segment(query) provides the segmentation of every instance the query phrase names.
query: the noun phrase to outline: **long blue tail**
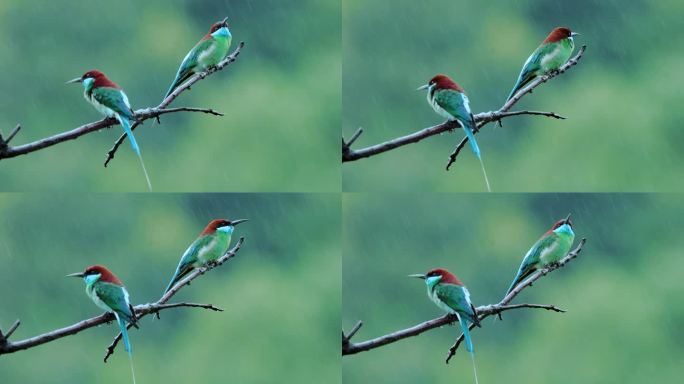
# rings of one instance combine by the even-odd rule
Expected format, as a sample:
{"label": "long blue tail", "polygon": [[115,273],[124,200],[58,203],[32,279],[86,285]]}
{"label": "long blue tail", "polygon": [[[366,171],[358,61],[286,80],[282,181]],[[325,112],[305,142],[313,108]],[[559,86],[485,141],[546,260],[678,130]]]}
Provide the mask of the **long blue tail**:
{"label": "long blue tail", "polygon": [[124,348],[129,355],[132,355],[132,351],[129,340],[127,330],[127,326],[125,321],[120,317],[118,313],[114,313],[117,320],[122,336],[122,340],[124,344]]}
{"label": "long blue tail", "polygon": [[138,157],[146,179],[148,186],[149,190],[152,191],[151,183],[142,157],[140,148],[132,132],[130,123],[127,119],[123,118],[117,114],[116,117],[128,137],[130,142],[133,149],[136,153]]}
{"label": "long blue tail", "polygon": [[124,344],[124,350],[128,353],[130,366],[132,375],[133,384],[137,383],[136,382],[135,374],[133,365],[132,354],[132,350],[128,336],[126,322],[122,319],[118,313],[114,312],[116,318],[122,335],[122,341]]}
{"label": "long blue tail", "polygon": [[464,340],[466,344],[466,348],[468,352],[473,353],[474,351],[473,345],[472,342],[469,331],[469,327],[466,319],[461,315],[459,315],[459,322],[464,336]]}
{"label": "long blue tail", "polygon": [[488,193],[491,192],[491,188],[481,155],[479,147],[475,139],[474,134],[474,130],[476,127],[475,123],[471,115],[471,122],[466,124],[462,123],[464,129],[472,150],[480,162]]}
{"label": "long blue tail", "polygon": [[466,349],[470,354],[473,367],[474,376],[476,384],[478,384],[478,380],[477,373],[474,356],[474,349],[470,335],[468,323],[465,319],[463,315],[459,315],[458,317],[461,328],[464,336],[464,340],[466,344]]}
{"label": "long blue tail", "polygon": [[470,123],[468,124],[462,124],[464,125],[464,129],[469,141],[471,148],[473,152],[477,157],[479,159],[481,159],[481,153],[478,145],[475,139],[473,131],[475,127],[474,124]]}

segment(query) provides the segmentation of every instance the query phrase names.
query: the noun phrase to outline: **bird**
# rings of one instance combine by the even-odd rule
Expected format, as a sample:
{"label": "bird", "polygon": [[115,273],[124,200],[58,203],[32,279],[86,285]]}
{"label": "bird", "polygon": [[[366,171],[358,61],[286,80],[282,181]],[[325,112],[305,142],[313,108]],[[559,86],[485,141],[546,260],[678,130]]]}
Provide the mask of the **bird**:
{"label": "bird", "polygon": [[525,256],[521,264],[513,281],[504,296],[506,296],[521,282],[537,270],[555,264],[568,254],[574,241],[575,235],[572,228],[573,224],[568,213],[567,217],[554,223],[552,227],[538,240],[534,244],[529,250]]}
{"label": "bird", "polygon": [[73,273],[66,276],[83,278],[86,285],[86,293],[96,305],[107,312],[113,313],[118,323],[124,344],[124,348],[128,354],[133,378],[133,383],[135,384],[135,376],[132,358],[132,350],[127,331],[127,322],[138,329],[137,320],[134,308],[130,303],[129,294],[121,281],[107,267],[100,265],[94,265],[86,268],[84,272]]}
{"label": "bird", "polygon": [[215,219],[210,222],[200,234],[198,238],[189,246],[182,256],[171,280],[164,292],[165,294],[179,281],[193,270],[206,264],[214,262],[228,251],[230,244],[231,238],[235,225],[247,221],[247,219],[232,220],[220,219]]}
{"label": "bird", "polygon": [[551,31],[544,41],[541,44],[526,60],[515,84],[506,101],[507,102],[521,89],[537,77],[556,71],[569,60],[574,49],[574,37],[580,34],[565,27],[558,27]]}
{"label": "bird", "polygon": [[485,179],[487,190],[491,192],[490,186],[482,159],[480,150],[473,133],[477,128],[475,121],[470,109],[469,100],[463,88],[446,75],[442,74],[438,74],[427,83],[416,90],[427,90],[427,101],[434,111],[450,121],[456,120],[463,128],[468,138],[471,148],[473,152],[479,160]]}
{"label": "bird", "polygon": [[429,271],[425,274],[413,274],[408,276],[423,279],[424,279],[427,287],[427,295],[439,308],[450,314],[455,314],[459,321],[463,333],[467,351],[470,352],[476,384],[477,382],[477,374],[474,357],[474,349],[469,331],[469,322],[481,327],[479,319],[475,308],[471,302],[470,297],[470,293],[463,283],[453,274],[447,270],[442,268],[437,268]]}
{"label": "bird", "polygon": [[91,70],[82,75],[67,82],[67,84],[76,83],[82,83],[84,90],[84,98],[93,105],[95,109],[107,117],[114,117],[120,124],[128,137],[132,147],[139,159],[146,179],[149,190],[152,191],[152,186],[142,157],[140,148],[131,130],[131,123],[136,121],[135,114],[131,107],[127,96],[122,89],[122,88],[108,78],[105,74],[98,70]]}
{"label": "bird", "polygon": [[194,74],[214,67],[227,56],[232,40],[232,36],[227,21],[227,17],[222,20],[213,24],[208,32],[188,53],[183,60],[169,89],[163,99],[165,100],[174,90]]}

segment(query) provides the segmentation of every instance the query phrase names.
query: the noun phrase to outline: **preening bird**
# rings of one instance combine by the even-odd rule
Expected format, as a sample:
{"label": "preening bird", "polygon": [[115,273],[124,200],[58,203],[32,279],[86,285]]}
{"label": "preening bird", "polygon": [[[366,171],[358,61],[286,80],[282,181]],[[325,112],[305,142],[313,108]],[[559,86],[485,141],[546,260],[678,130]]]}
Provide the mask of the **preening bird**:
{"label": "preening bird", "polygon": [[93,105],[95,109],[107,117],[114,117],[120,124],[128,137],[132,147],[139,159],[150,191],[152,190],[151,183],[143,161],[140,148],[131,130],[131,123],[136,121],[135,114],[131,107],[127,96],[119,85],[107,78],[105,74],[98,70],[92,70],[87,72],[80,77],[68,81],[67,84],[74,83],[82,83],[84,90],[84,98]]}
{"label": "preening bird", "polygon": [[204,71],[215,66],[227,56],[232,40],[232,36],[227,21],[227,17],[225,19],[212,25],[209,31],[190,51],[183,60],[177,72],[176,76],[164,98],[165,99],[178,87],[196,73]]}
{"label": "preening bird", "polygon": [[439,308],[451,314],[455,314],[458,319],[463,333],[467,351],[470,353],[476,382],[477,384],[477,371],[475,366],[474,353],[474,349],[469,331],[469,322],[473,323],[480,328],[480,322],[474,306],[472,304],[470,298],[470,293],[463,283],[453,274],[446,269],[438,268],[429,271],[425,274],[414,274],[408,276],[424,279],[427,287],[427,295]]}
{"label": "preening bird", "polygon": [[174,274],[164,293],[168,292],[176,283],[182,279],[194,269],[198,268],[208,263],[214,262],[228,251],[232,235],[236,225],[243,222],[247,221],[247,219],[232,220],[220,219],[215,219],[210,222],[200,234],[198,238],[191,244],[182,256]]}
{"label": "preening bird", "polygon": [[537,270],[556,263],[568,254],[573,243],[575,235],[572,228],[573,225],[569,213],[566,218],[558,221],[532,246],[525,256],[512,283],[504,296],[508,295],[516,286]]}
{"label": "preening bird", "polygon": [[490,186],[482,159],[480,150],[473,133],[477,129],[476,124],[470,109],[469,100],[463,88],[446,75],[438,74],[431,79],[428,83],[418,88],[418,90],[427,90],[427,100],[430,106],[440,115],[448,120],[452,121],[456,120],[463,128],[468,138],[472,150],[480,162],[483,174],[485,179],[487,190],[491,191]]}
{"label": "preening bird", "polygon": [[574,37],[580,34],[573,32],[569,29],[564,27],[558,27],[553,30],[533,53],[529,56],[522,69],[514,86],[507,99],[509,100],[521,89],[537,77],[559,69],[564,64],[569,60],[574,49]]}
{"label": "preening bird", "polygon": [[96,305],[107,312],[113,313],[119,326],[125,349],[129,356],[129,360],[134,384],[136,383],[132,357],[132,351],[127,331],[127,322],[138,328],[137,321],[134,309],[130,303],[129,294],[121,281],[110,271],[105,267],[101,265],[95,265],[86,268],[84,272],[75,273],[67,275],[67,277],[79,277],[84,279],[86,286],[86,293]]}

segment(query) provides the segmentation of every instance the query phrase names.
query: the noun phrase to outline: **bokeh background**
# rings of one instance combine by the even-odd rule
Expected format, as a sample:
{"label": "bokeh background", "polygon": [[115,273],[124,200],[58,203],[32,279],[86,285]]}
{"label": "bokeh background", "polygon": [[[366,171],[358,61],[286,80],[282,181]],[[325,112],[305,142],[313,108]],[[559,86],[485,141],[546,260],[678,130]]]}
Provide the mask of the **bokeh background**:
{"label": "bokeh background", "polygon": [[[500,301],[528,248],[557,220],[572,212],[577,241],[584,236],[588,241],[579,258],[538,281],[513,301],[554,304],[568,311],[564,314],[530,309],[507,311],[502,322],[485,319],[482,328],[472,332],[480,383],[619,383],[678,382],[684,355],[682,347],[684,312],[681,303],[682,282],[681,229],[677,226],[684,208],[683,195],[605,194],[449,195],[445,194],[381,196],[346,194],[343,203],[343,329],[348,330],[360,319],[365,323],[353,340],[367,340],[444,315],[427,297],[424,282],[405,276],[442,266],[454,272],[468,287],[475,306]],[[460,332],[458,327],[447,326],[376,349],[342,358],[344,383],[473,383],[471,360],[462,348],[447,366],[444,361],[448,349]]]}
{"label": "bokeh background", "polygon": [[[261,383],[309,382],[313,376],[323,382],[340,382],[339,329],[341,304],[340,205],[339,196],[326,194],[220,195],[127,195],[99,194],[69,195],[1,194],[0,203],[0,327],[6,330],[17,317],[23,322],[11,339],[17,340],[53,330],[102,313],[85,295],[83,280],[63,277],[68,273],[82,271],[87,265],[105,263],[126,285],[135,304],[158,300],[180,257],[211,218],[222,217],[251,219],[235,228],[234,241],[245,235],[245,243],[235,258],[199,278],[179,292],[172,301],[207,302],[225,309],[224,313],[198,309],[165,310],[158,321],[148,316],[140,321],[140,330],[130,331],[138,383],[220,382]],[[101,362],[106,348],[118,331],[111,323],[28,350],[0,356],[0,383],[129,383],[131,379],[127,356],[120,347],[105,365]]]}
{"label": "bokeh background", "polygon": [[[417,1],[343,0],[343,135],[348,138],[360,125],[366,130],[353,147],[364,147],[408,134],[443,121],[427,104],[424,92],[413,91],[437,73],[446,73],[466,89],[474,113],[499,109],[510,91],[525,60],[555,26],[566,25],[583,34],[576,39],[577,46],[589,46],[581,63],[523,98],[513,109],[553,111],[569,119],[564,121],[531,116],[507,118],[502,129],[490,124],[477,137],[494,191],[681,191],[684,187],[681,170],[684,165],[681,94],[684,84],[681,33],[684,2],[676,0],[653,1],[581,0],[576,1],[536,0],[471,2],[442,0]],[[343,186],[345,191],[485,191],[479,162],[467,149],[448,173],[444,169],[448,156],[464,134],[459,130],[379,155],[343,165]]]}
{"label": "bokeh background", "polygon": [[[238,60],[228,68],[195,85],[191,91],[183,93],[171,106],[210,107],[226,114],[221,118],[202,114],[184,113],[163,116],[161,125],[147,123],[136,132],[155,191],[277,191],[336,191],[340,185],[339,146],[341,66],[340,5],[339,1],[298,0],[147,0],[95,1],[3,0],[0,4],[0,98],[0,130],[6,134],[19,122],[24,128],[11,144],[17,145],[43,138],[100,119],[100,115],[82,97],[82,87],[64,82],[97,67],[126,90],[134,109],[158,105],[185,55],[216,21],[228,16],[235,47],[240,40],[247,42]],[[0,161],[0,191],[82,190],[87,191],[143,191],[147,189],[138,161],[127,142],[107,169],[103,167],[104,156],[123,130],[115,127],[21,157]]]}

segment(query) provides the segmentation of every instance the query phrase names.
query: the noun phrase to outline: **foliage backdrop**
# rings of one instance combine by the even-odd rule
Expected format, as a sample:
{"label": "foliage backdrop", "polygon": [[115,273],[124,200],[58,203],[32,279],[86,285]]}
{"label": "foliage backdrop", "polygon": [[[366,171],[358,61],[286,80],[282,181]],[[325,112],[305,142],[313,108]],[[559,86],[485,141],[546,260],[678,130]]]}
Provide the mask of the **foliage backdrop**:
{"label": "foliage backdrop", "polygon": [[[156,106],[168,88],[184,56],[207,31],[212,23],[228,16],[235,47],[241,39],[247,43],[240,58],[227,69],[211,76],[180,96],[171,106],[210,107],[227,114],[221,118],[200,114],[178,114],[163,116],[161,126],[148,122],[136,132],[155,191],[296,191],[339,191],[339,140],[341,68],[340,3],[336,1],[298,0],[146,0],[94,1],[4,0],[0,3],[0,104],[0,130],[6,134],[19,122],[24,128],[12,144],[22,144],[98,120],[101,116],[82,98],[82,87],[64,82],[97,67],[125,89],[134,108]],[[0,191],[82,190],[87,191],[142,191],[147,189],[138,162],[127,142],[107,169],[102,166],[105,155],[122,130],[116,127],[22,157],[0,161]]]}
{"label": "foliage backdrop", "polygon": [[[514,109],[549,110],[569,118],[563,121],[531,116],[508,118],[501,129],[491,124],[477,136],[493,190],[518,192],[569,191],[683,191],[684,182],[681,176],[684,159],[680,146],[684,139],[681,93],[684,83],[680,33],[684,2],[676,0],[653,1],[581,0],[576,1],[536,0],[470,2],[443,0],[416,1],[343,0],[343,134],[348,138],[360,125],[366,130],[353,147],[363,147],[401,136],[444,121],[427,105],[424,92],[413,91],[437,73],[450,74],[468,93],[473,113],[494,110],[502,106],[526,58],[553,28],[564,24],[581,33],[576,45],[589,45],[581,64],[526,96]],[[466,149],[448,173],[444,169],[449,154],[464,135],[460,129],[454,134],[445,134],[374,157],[343,165],[343,186],[346,191],[485,191],[478,160]]]}
{"label": "foliage backdrop", "polygon": [[[23,322],[12,338],[17,341],[103,313],[85,295],[83,281],[63,276],[96,263],[105,264],[124,281],[135,304],[158,300],[183,252],[211,218],[247,218],[251,221],[237,226],[234,237],[245,236],[245,244],[234,259],[194,281],[178,293],[172,301],[207,302],[225,309],[224,313],[196,309],[165,310],[158,321],[148,317],[141,320],[139,329],[130,332],[138,383],[307,382],[312,376],[331,383],[340,382],[339,354],[340,290],[340,203],[337,194],[276,194],[126,195],[104,194],[66,195],[1,194],[0,201],[0,327],[5,330],[18,318]],[[119,347],[107,364],[102,364],[103,353],[117,332],[115,324],[105,325],[25,351],[0,356],[0,383],[130,383],[127,354]]]}
{"label": "foliage backdrop", "polygon": [[[580,257],[526,289],[513,303],[551,303],[569,311],[565,314],[529,309],[506,312],[502,323],[488,318],[480,328],[472,332],[480,383],[631,383],[679,381],[684,351],[682,347],[684,312],[681,303],[682,240],[679,227],[684,201],[681,195],[605,194],[452,195],[446,194],[402,194],[390,196],[346,194],[343,201],[343,327],[348,331],[360,318],[365,323],[354,339],[360,341],[383,335],[444,314],[427,297],[424,282],[405,276],[442,266],[454,272],[468,287],[475,306],[500,301],[528,248],[557,220],[572,212],[577,241],[583,237],[589,239]],[[343,382],[348,383],[473,383],[471,361],[463,348],[459,350],[448,366],[443,363],[448,349],[459,334],[458,327],[448,326],[368,352],[343,357]]]}

